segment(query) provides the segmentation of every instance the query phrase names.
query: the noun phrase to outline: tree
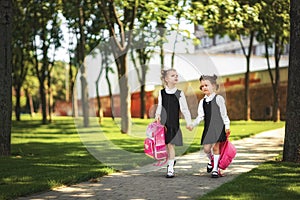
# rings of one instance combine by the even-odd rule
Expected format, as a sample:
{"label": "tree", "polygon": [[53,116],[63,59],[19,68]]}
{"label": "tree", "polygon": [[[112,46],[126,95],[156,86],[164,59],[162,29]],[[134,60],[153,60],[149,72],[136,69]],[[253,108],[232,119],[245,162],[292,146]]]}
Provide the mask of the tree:
{"label": "tree", "polygon": [[157,25],[159,32],[160,39],[159,42],[160,53],[161,69],[163,70],[165,66],[165,62],[164,61],[165,57],[165,53],[163,45],[166,41],[166,26],[167,20],[171,13],[171,7],[172,9],[173,5],[177,3],[177,1],[155,1],[154,5],[152,14],[156,20]]}
{"label": "tree", "polygon": [[[111,38],[112,52],[114,56],[116,65],[117,66],[119,86],[120,88],[121,114],[121,133],[128,133],[130,128],[130,124],[131,118],[130,111],[131,103],[129,87],[128,82],[128,68],[127,57],[128,51],[131,45],[132,39],[132,31],[134,27],[134,21],[136,17],[136,12],[138,5],[138,1],[136,0],[132,1],[116,2],[112,0],[107,1],[103,0],[99,0],[98,5],[103,15]],[[121,2],[123,5],[122,7]]]}
{"label": "tree", "polygon": [[288,80],[288,92],[287,101],[286,124],[283,155],[283,161],[296,162],[300,162],[300,128],[299,124],[300,118],[300,92],[299,88],[300,82],[300,56],[299,58],[300,50],[300,11],[300,1],[296,0],[291,0],[290,3],[290,53],[289,57]]}
{"label": "tree", "polygon": [[[158,33],[155,29],[155,23],[148,23],[150,22],[157,21],[158,17],[160,20],[160,14],[151,9],[159,7],[159,6],[139,6],[137,14],[138,26],[137,30],[133,31],[133,42],[131,47],[132,49],[130,53],[131,59],[136,72],[138,80],[140,84],[140,118],[143,119],[146,115],[146,94],[145,90],[146,82],[146,75],[149,68],[149,63],[151,58],[154,51],[155,46],[159,44],[160,48],[162,48],[161,44],[162,38],[157,39],[157,37],[161,32],[159,29]],[[150,4],[155,5],[155,2],[152,1]],[[164,3],[163,1],[159,3]],[[163,52],[163,49],[160,51]]]}
{"label": "tree", "polygon": [[108,87],[110,99],[111,115],[111,116],[113,120],[115,119],[114,116],[113,112],[114,106],[114,100],[112,95],[111,82],[109,78],[109,73],[114,73],[114,71],[112,67],[110,66],[111,60],[111,58],[109,56],[109,52],[111,52],[110,45],[108,42],[106,37],[105,36],[105,31],[103,31],[101,39],[100,45],[98,45],[97,50],[100,52],[101,56],[101,62],[100,71],[97,78],[95,82],[96,88],[96,94],[98,110],[99,120],[98,120],[100,124],[102,122],[103,112],[100,96],[100,92],[99,87],[100,80],[104,72],[105,74],[105,76]]}
{"label": "tree", "polygon": [[[284,50],[285,46],[289,41],[289,1],[283,0],[279,0],[275,1],[271,0],[266,0],[261,2],[262,8],[259,14],[262,25],[259,28],[257,36],[257,41],[265,43],[265,55],[268,65],[268,69],[271,81],[273,92],[273,110],[272,117],[273,121],[280,121],[280,117],[279,102],[280,102],[279,95],[280,78],[279,67],[279,62]],[[274,46],[272,55],[274,55],[275,65],[275,71],[274,75],[273,75],[269,60],[270,59],[269,48]]]}
{"label": "tree", "polygon": [[1,87],[0,94],[0,156],[6,156],[10,155],[11,151],[11,132],[12,102],[12,79],[11,77],[12,69],[11,40],[12,32],[11,34],[12,20],[12,0],[0,0],[0,36],[1,40],[0,41],[0,83]]}
{"label": "tree", "polygon": [[[140,117],[141,119],[145,118],[146,112],[146,95],[145,91],[146,81],[146,75],[149,68],[149,63],[152,55],[154,51],[153,41],[157,34],[151,30],[151,26],[149,27],[145,25],[141,32],[135,33],[134,42],[132,48],[133,48],[130,54],[135,70],[137,74],[138,80],[140,84]],[[147,28],[150,28],[149,31]]]}
{"label": "tree", "polygon": [[32,38],[34,49],[34,57],[35,63],[34,63],[37,76],[40,84],[39,89],[41,101],[42,115],[42,123],[45,124],[47,123],[47,100],[46,96],[47,90],[46,84],[49,79],[52,63],[53,65],[54,60],[51,61],[49,57],[50,55],[50,48],[53,48],[55,51],[60,45],[61,34],[60,25],[60,20],[58,16],[59,3],[58,0],[45,1],[37,0],[30,3],[27,8],[31,9],[32,17],[36,21],[33,25],[33,31],[34,37]]}
{"label": "tree", "polygon": [[[240,0],[233,1],[229,0],[203,1],[193,0],[194,6],[200,10],[201,10],[201,14],[198,16],[200,25],[201,23],[211,38],[217,35],[222,37],[226,35],[230,37],[232,41],[233,40],[239,41],[244,55],[246,59],[245,86],[245,109],[244,107],[245,120],[251,120],[250,99],[249,93],[250,73],[250,61],[252,53],[252,49],[255,35],[258,28],[258,21],[259,23],[258,15],[260,8],[257,0],[246,1]],[[248,41],[248,46],[243,44]],[[250,39],[244,40],[245,37]]]}
{"label": "tree", "polygon": [[[81,90],[81,94],[83,117],[83,123],[84,127],[89,127],[89,100],[87,76],[85,58],[92,50],[97,44],[100,31],[103,27],[104,22],[100,12],[97,12],[96,0],[87,1],[79,0],[72,2],[64,0],[62,2],[63,7],[62,11],[64,16],[67,20],[69,30],[75,35],[76,39],[76,45],[72,45],[75,47],[74,51],[73,58],[70,57],[70,62],[72,62],[74,66],[77,66],[77,70],[80,70]],[[73,77],[72,72],[72,64],[70,63],[70,78]],[[74,85],[71,81],[71,91],[75,92],[73,89]],[[69,49],[70,55],[72,54],[71,49]],[[75,101],[73,108],[75,107],[76,103]]]}
{"label": "tree", "polygon": [[26,107],[27,105],[26,112],[30,112],[31,117],[34,115],[36,107],[33,105],[38,105],[40,101],[36,101],[40,99],[39,96],[39,82],[37,77],[36,76],[33,68],[31,68],[26,76],[26,80],[25,78],[23,85],[22,83],[22,87],[25,93],[26,97]]}
{"label": "tree", "polygon": [[101,103],[99,85],[101,81],[100,80],[103,75],[104,72],[105,74],[105,78],[108,88],[109,95],[110,99],[110,113],[112,120],[115,120],[114,111],[114,99],[112,91],[112,82],[109,76],[111,74],[115,74],[114,70],[112,58],[110,53],[112,50],[111,51],[111,46],[109,42],[109,38],[107,38],[105,32],[106,34],[107,30],[103,30],[101,39],[100,40],[100,45],[97,46],[97,50],[100,52],[101,58],[101,62],[100,71],[97,78],[95,83],[96,85],[96,94],[98,107],[99,123],[101,123],[101,119],[103,114],[103,111]]}
{"label": "tree", "polygon": [[[74,117],[78,117],[78,107],[76,102],[77,102],[76,84],[75,84],[78,71],[77,63],[75,53],[75,49],[73,39],[75,36],[75,30],[71,30],[73,29],[69,26],[68,29],[69,37],[68,52],[69,58],[69,62],[67,67],[68,71],[68,75],[66,78],[66,80],[68,84],[66,85],[67,89],[66,96],[66,101],[68,102],[72,101],[72,116]],[[71,21],[69,20],[68,24],[71,24]]]}
{"label": "tree", "polygon": [[[13,79],[13,88],[15,93],[14,96],[16,97],[15,110],[16,121],[22,120],[20,118],[21,110],[21,106],[20,101],[22,88],[27,75],[29,69],[33,67],[32,64],[33,60],[32,55],[32,40],[33,36],[32,29],[32,25],[35,21],[30,19],[30,9],[26,9],[29,3],[19,0],[14,0],[13,13],[14,11],[13,21],[14,21],[12,29],[12,63],[13,69],[12,67],[13,73],[12,75]],[[20,24],[23,24],[22,29],[20,28]]]}

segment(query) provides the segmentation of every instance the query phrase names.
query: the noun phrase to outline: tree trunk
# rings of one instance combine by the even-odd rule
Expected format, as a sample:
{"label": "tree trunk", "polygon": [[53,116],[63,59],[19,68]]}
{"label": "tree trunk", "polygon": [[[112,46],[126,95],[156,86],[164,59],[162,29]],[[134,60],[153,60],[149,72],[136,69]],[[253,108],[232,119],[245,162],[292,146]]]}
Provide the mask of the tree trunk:
{"label": "tree trunk", "polygon": [[15,88],[15,97],[16,101],[15,106],[15,113],[16,121],[20,121],[21,120],[20,117],[21,109],[20,100],[21,96],[21,92],[19,87],[15,87],[14,90]]}
{"label": "tree trunk", "polygon": [[275,78],[274,95],[273,117],[272,115],[274,123],[275,122],[280,121],[280,115],[278,117],[278,114],[280,114],[279,106],[280,99],[279,98],[280,77],[280,71],[279,64],[281,53],[280,47],[279,44],[280,43],[279,38],[280,37],[276,36],[275,43]]}
{"label": "tree trunk", "polygon": [[146,49],[144,48],[139,49],[135,50],[138,56],[137,55],[139,62],[139,67],[136,61],[137,60],[134,55],[133,51],[130,52],[131,58],[135,69],[137,74],[138,80],[140,84],[140,118],[143,119],[147,117],[146,112],[146,103],[145,92],[146,80],[147,66],[147,62],[150,60],[148,59],[152,56],[148,56],[148,53]]}
{"label": "tree trunk", "polygon": [[27,100],[27,104],[29,107],[30,116],[33,117],[34,113],[33,100],[31,95],[29,91],[27,90],[29,89],[25,89],[26,98]]}
{"label": "tree trunk", "polygon": [[279,66],[276,66],[275,69],[276,76],[275,77],[275,81],[274,96],[274,100],[273,111],[275,112],[271,113],[274,115],[272,117],[274,122],[280,121],[280,114],[278,117],[278,113],[280,113],[279,104],[280,101],[279,96],[280,79],[280,73],[279,73],[280,71]]}
{"label": "tree trunk", "polygon": [[110,100],[111,114],[112,120],[115,120],[114,113],[114,99],[112,93],[112,87],[110,81],[108,74],[109,75],[108,65],[105,70],[105,75],[106,81],[108,85],[109,94]]}
{"label": "tree trunk", "polygon": [[[71,63],[72,58],[70,55],[69,70],[69,80],[70,84],[69,91],[69,96],[71,97],[72,107],[72,117],[78,117],[78,112],[77,95],[77,86],[76,86],[73,74],[72,67],[72,61]],[[78,70],[78,68],[76,68],[76,73],[75,77],[76,77]]]}
{"label": "tree trunk", "polygon": [[290,27],[290,52],[289,57],[288,80],[288,88],[286,120],[285,138],[284,143],[283,157],[283,161],[294,162],[300,162],[300,108],[300,92],[299,88],[300,82],[300,56],[299,58],[300,50],[300,11],[300,1],[296,0],[290,0],[290,21],[291,19]]}
{"label": "tree trunk", "polygon": [[[69,54],[69,58],[70,60],[67,68],[68,70],[68,77],[67,75],[68,80],[65,80],[69,83],[68,85],[69,87],[67,88],[66,95],[66,101],[69,102],[70,102],[70,99],[72,102],[73,93],[74,83],[75,81],[73,79],[72,62],[72,58],[73,59],[71,55],[72,54]],[[68,94],[67,92],[68,90]]]}
{"label": "tree trunk", "polygon": [[52,122],[52,105],[53,99],[52,101],[53,96],[52,98],[51,83],[51,73],[49,70],[47,77],[48,82],[47,83],[48,89],[47,87],[48,100],[48,104],[47,102],[48,108],[49,122]]}
{"label": "tree trunk", "polygon": [[85,26],[84,21],[85,21],[83,13],[83,8],[81,7],[79,8],[80,24],[79,28],[80,30],[80,50],[79,48],[80,54],[80,59],[81,67],[80,65],[81,78],[80,76],[81,84],[81,94],[82,106],[84,122],[84,127],[88,127],[89,125],[89,101],[88,88],[86,68],[85,59],[85,34],[83,28]]}
{"label": "tree trunk", "polygon": [[[47,124],[47,107],[46,94],[44,84],[44,80],[42,77],[43,81],[40,82],[39,90],[41,101],[42,117],[42,122],[43,124]],[[44,76],[43,74],[42,76]]]}
{"label": "tree trunk", "polygon": [[248,50],[248,52],[245,52],[245,49],[243,45],[241,39],[240,41],[244,54],[246,58],[246,65],[245,82],[245,109],[244,107],[245,120],[249,121],[250,119],[251,121],[251,110],[250,93],[249,95],[250,87],[250,61],[252,50],[254,36],[254,32],[251,32],[250,37],[249,45]]}
{"label": "tree trunk", "polygon": [[[42,63],[42,68],[39,74],[37,69],[37,73],[41,76],[39,77],[40,89],[40,93],[42,112],[42,122],[43,124],[47,124],[48,123],[47,116],[48,115],[47,110],[48,109],[47,104],[47,94],[45,86],[46,77],[49,72],[49,66],[48,51],[49,47],[47,42],[46,35],[45,26],[42,31],[41,37],[43,42],[42,49],[42,56],[43,54]],[[38,65],[38,60],[37,62],[37,67]]]}
{"label": "tree trunk", "polygon": [[244,110],[245,116],[245,120],[249,121],[251,118],[250,101],[249,89],[250,85],[249,76],[250,72],[249,67],[249,61],[247,58],[247,70],[245,74],[245,112]]}
{"label": "tree trunk", "polygon": [[11,31],[12,9],[12,0],[0,0],[0,61],[0,83],[1,87],[0,92],[0,156],[9,156],[11,153],[11,141],[12,105],[12,65],[11,40],[11,35],[12,35]]}
{"label": "tree trunk", "polygon": [[161,70],[163,70],[165,66],[164,60],[165,56],[163,45],[165,43],[163,42],[165,35],[165,27],[164,23],[158,23],[159,32],[160,38],[159,44],[160,52],[160,58]]}
{"label": "tree trunk", "polygon": [[72,95],[72,116],[76,118],[77,116],[78,118],[78,106],[77,91],[77,85],[75,84],[73,84],[73,88],[72,86],[73,92],[71,93]]}
{"label": "tree trunk", "polygon": [[99,87],[99,83],[103,70],[104,69],[100,67],[101,69],[99,73],[95,83],[96,89],[97,106],[97,110],[98,120],[99,124],[101,124],[103,115],[103,111],[100,97]]}
{"label": "tree trunk", "polygon": [[101,124],[102,118],[101,111],[102,113],[101,109],[102,111],[101,106],[101,101],[100,97],[99,88],[98,83],[99,85],[99,80],[97,79],[95,86],[96,84],[96,93],[97,105],[97,109],[96,113],[97,112],[96,116],[98,116],[98,120],[99,124]]}
{"label": "tree trunk", "polygon": [[141,100],[140,105],[141,112],[140,114],[140,118],[143,119],[145,118],[146,115],[147,117],[146,112],[146,107],[145,103],[146,99],[145,86],[145,84],[143,84],[142,86],[141,84],[140,98],[140,102]]}
{"label": "tree trunk", "polygon": [[125,53],[126,54],[122,54],[118,59],[121,66],[119,66],[119,83],[120,91],[121,111],[121,132],[124,133],[128,133],[130,130],[131,114],[130,110],[131,106],[131,99],[129,87],[128,82],[128,78],[127,59],[127,54]]}
{"label": "tree trunk", "polygon": [[81,95],[82,106],[84,122],[84,127],[88,127],[89,125],[89,103],[88,99],[89,99],[88,95],[88,91],[87,86],[88,86],[86,76],[87,76],[86,73],[84,63],[83,66],[79,69],[81,69],[81,75],[80,79],[81,81]]}

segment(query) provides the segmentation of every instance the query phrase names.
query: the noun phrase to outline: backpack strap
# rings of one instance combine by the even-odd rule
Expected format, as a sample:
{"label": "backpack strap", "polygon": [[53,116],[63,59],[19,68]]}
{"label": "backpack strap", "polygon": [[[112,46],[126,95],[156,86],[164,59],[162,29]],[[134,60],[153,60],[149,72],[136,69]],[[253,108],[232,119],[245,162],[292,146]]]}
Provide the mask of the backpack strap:
{"label": "backpack strap", "polygon": [[221,173],[221,169],[219,167],[218,172],[218,173],[220,177],[224,177],[225,175]]}
{"label": "backpack strap", "polygon": [[166,159],[162,160],[158,160],[157,163],[153,164],[155,166],[162,166],[167,163],[168,159],[167,157]]}

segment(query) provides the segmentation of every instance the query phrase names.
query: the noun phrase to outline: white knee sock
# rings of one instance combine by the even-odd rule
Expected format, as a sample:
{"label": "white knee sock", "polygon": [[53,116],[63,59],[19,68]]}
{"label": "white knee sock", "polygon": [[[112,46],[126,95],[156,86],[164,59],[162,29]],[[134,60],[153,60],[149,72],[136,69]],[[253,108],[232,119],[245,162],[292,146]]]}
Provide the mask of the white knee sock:
{"label": "white knee sock", "polygon": [[218,154],[219,155],[214,155],[214,164],[213,171],[218,171],[218,164],[220,155]]}
{"label": "white knee sock", "polygon": [[170,160],[168,162],[168,171],[174,172],[172,171],[174,171],[173,166],[174,168],[174,159]]}

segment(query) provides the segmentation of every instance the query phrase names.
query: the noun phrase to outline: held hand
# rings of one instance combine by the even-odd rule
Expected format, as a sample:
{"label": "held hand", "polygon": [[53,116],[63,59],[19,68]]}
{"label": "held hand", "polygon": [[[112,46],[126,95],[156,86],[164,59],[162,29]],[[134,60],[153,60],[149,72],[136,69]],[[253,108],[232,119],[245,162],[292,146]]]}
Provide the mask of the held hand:
{"label": "held hand", "polygon": [[193,126],[192,125],[189,125],[185,127],[190,131],[194,130],[193,129]]}
{"label": "held hand", "polygon": [[229,137],[231,132],[230,129],[226,129],[225,131],[226,133],[226,137]]}
{"label": "held hand", "polygon": [[160,116],[161,115],[157,115],[155,119],[156,122],[159,123],[160,123],[160,119],[161,121]]}

